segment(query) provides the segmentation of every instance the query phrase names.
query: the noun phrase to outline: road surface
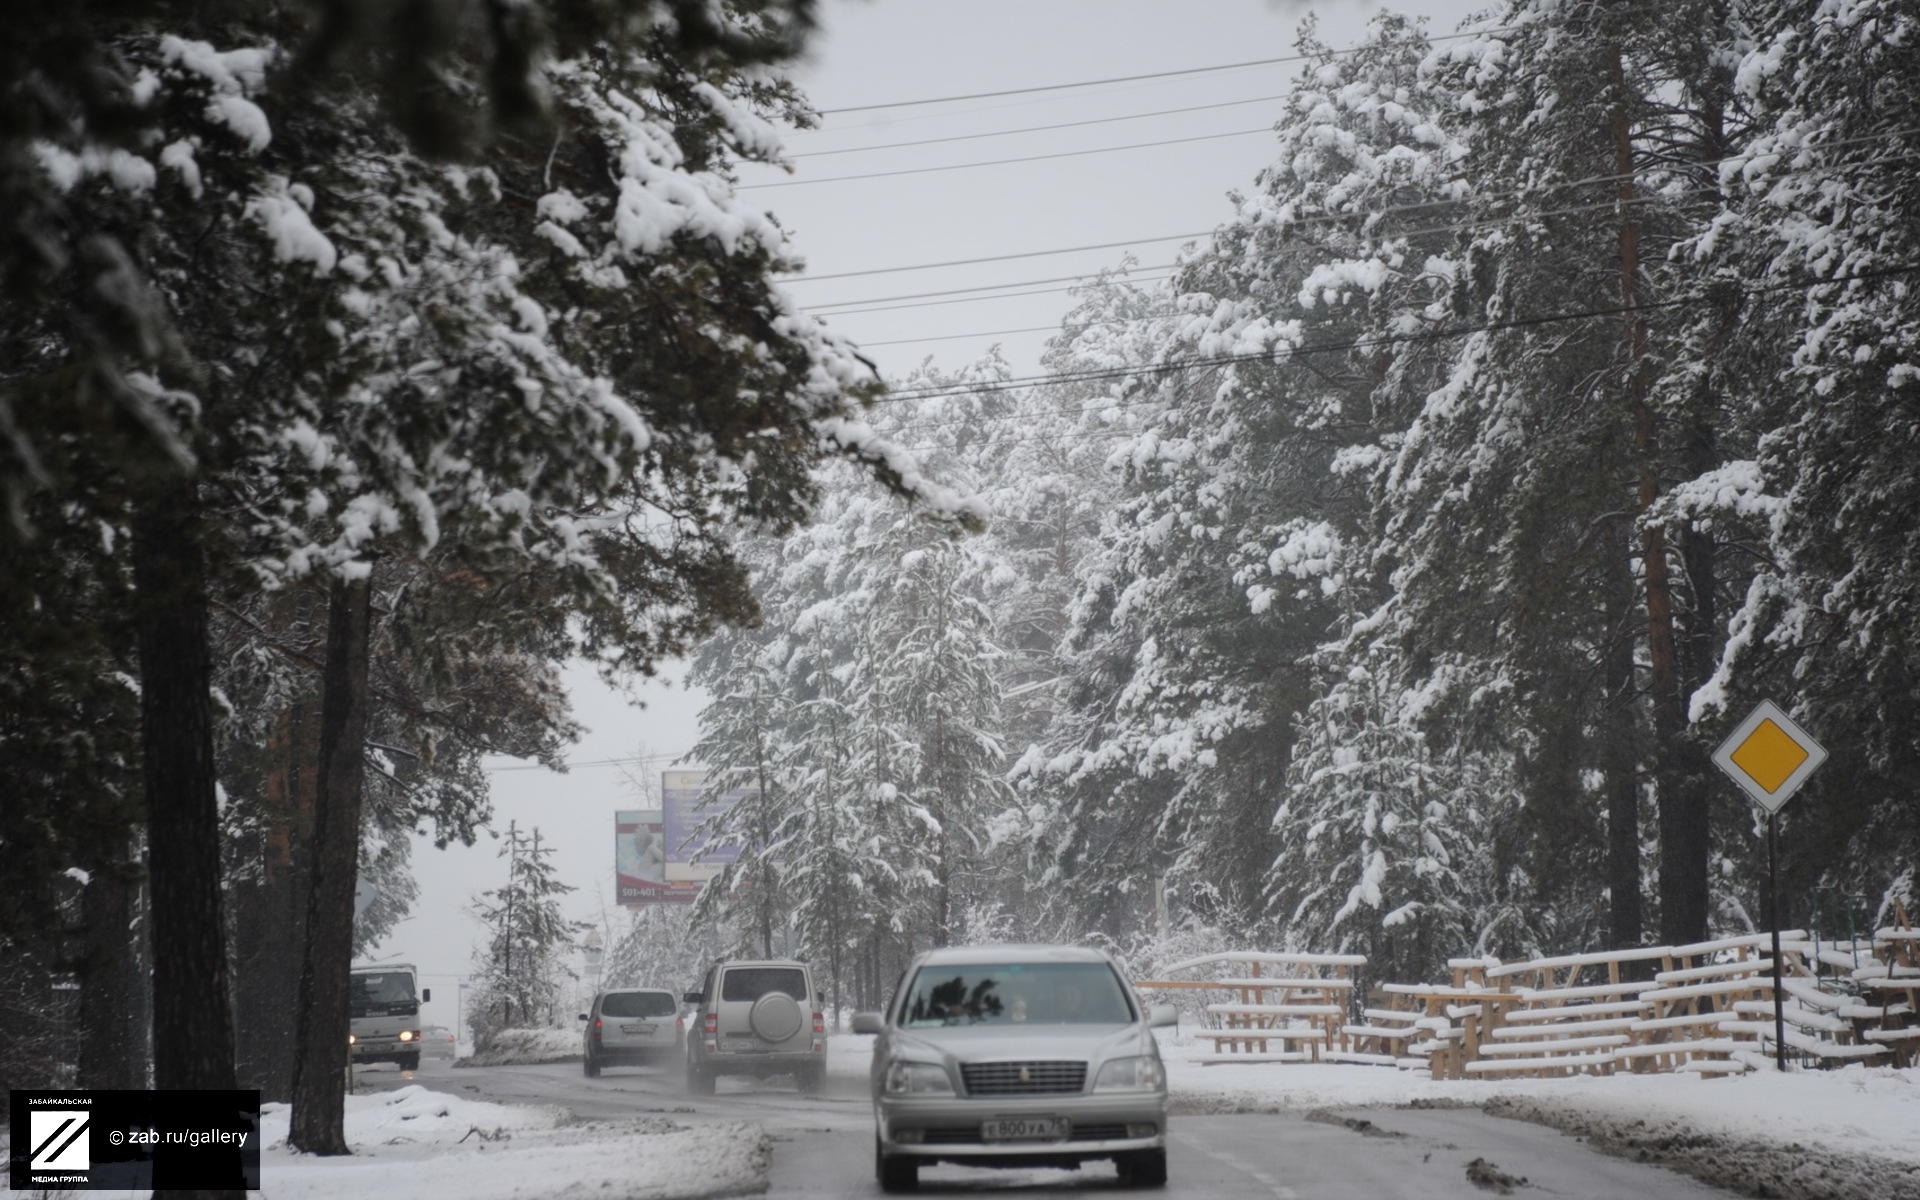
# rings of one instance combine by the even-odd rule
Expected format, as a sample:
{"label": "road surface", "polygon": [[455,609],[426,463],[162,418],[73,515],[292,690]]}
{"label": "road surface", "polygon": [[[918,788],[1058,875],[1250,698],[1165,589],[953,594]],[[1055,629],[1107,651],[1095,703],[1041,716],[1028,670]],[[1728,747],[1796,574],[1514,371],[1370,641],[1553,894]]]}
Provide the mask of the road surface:
{"label": "road surface", "polygon": [[[1171,1120],[1170,1185],[1156,1194],[1174,1200],[1256,1197],[1272,1200],[1481,1200],[1500,1194],[1558,1200],[1724,1200],[1730,1194],[1654,1166],[1608,1157],[1563,1134],[1529,1123],[1487,1116],[1475,1108],[1365,1109],[1258,1115],[1177,1115]],[[446,1062],[430,1062],[415,1074],[379,1067],[360,1072],[360,1088],[393,1088],[412,1082],[493,1102],[558,1106],[585,1120],[617,1120],[640,1115],[666,1115],[689,1125],[713,1119],[761,1122],[776,1142],[767,1195],[782,1200],[829,1200],[880,1195],[872,1174],[872,1117],[863,1079],[830,1076],[825,1093],[805,1097],[786,1083],[723,1078],[714,1097],[688,1096],[674,1071],[608,1068],[598,1079],[586,1079],[577,1063],[454,1069]],[[1109,1164],[1095,1163],[1076,1171],[968,1169],[943,1165],[922,1171],[921,1194],[931,1196],[1101,1196],[1125,1194]],[[1477,1159],[1482,1183],[1468,1177]]]}

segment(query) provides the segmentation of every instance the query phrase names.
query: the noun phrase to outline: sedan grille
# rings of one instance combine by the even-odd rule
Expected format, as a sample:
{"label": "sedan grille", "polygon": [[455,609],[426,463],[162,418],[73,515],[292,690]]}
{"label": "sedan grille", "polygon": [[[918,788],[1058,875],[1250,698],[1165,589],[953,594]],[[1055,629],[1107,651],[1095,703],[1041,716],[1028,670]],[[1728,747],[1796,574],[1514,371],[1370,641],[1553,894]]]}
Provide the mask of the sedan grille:
{"label": "sedan grille", "polygon": [[963,1078],[968,1094],[1001,1096],[1076,1093],[1083,1091],[1087,1064],[1083,1061],[1024,1061],[961,1064]]}

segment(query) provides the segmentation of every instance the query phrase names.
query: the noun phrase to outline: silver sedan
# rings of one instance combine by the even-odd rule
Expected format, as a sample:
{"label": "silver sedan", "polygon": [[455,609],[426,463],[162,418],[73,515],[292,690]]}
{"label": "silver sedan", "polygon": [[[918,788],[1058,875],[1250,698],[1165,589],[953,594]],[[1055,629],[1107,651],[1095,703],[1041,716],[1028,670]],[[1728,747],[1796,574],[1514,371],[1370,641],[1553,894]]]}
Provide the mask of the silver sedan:
{"label": "silver sedan", "polygon": [[855,1014],[854,1032],[877,1034],[871,1080],[876,1117],[876,1174],[883,1190],[896,1193],[917,1187],[919,1167],[941,1161],[978,1166],[1076,1166],[1091,1160],[1113,1160],[1125,1182],[1155,1187],[1166,1183],[1166,1078],[1151,1027],[1175,1022],[1171,1006],[1142,1007],[1111,957],[1093,949],[1050,946],[988,946],[942,949],[923,954],[910,965],[888,1011]]}

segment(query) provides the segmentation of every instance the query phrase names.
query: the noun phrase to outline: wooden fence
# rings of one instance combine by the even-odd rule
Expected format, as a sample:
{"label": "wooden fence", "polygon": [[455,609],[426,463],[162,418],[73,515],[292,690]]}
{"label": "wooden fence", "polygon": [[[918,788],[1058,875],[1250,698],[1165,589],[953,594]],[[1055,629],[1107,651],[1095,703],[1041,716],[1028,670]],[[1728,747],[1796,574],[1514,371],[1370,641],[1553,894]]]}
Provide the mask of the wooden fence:
{"label": "wooden fence", "polygon": [[[1344,1061],[1423,1070],[1438,1078],[1485,1078],[1630,1072],[1740,1073],[1766,1064],[1775,1042],[1771,934],[1758,934],[1686,945],[1588,953],[1504,963],[1488,958],[1451,959],[1446,983],[1386,983],[1364,997],[1356,992],[1355,972],[1367,961],[1360,955],[1230,952],[1170,964],[1137,988],[1200,994],[1204,1027],[1195,1034],[1214,1045],[1199,1063]],[[1858,942],[1814,941],[1803,931],[1782,931],[1780,963],[1786,1050],[1803,1064],[1835,1065],[1853,1061],[1912,1068],[1920,1058],[1920,932],[1897,904],[1893,924]]]}

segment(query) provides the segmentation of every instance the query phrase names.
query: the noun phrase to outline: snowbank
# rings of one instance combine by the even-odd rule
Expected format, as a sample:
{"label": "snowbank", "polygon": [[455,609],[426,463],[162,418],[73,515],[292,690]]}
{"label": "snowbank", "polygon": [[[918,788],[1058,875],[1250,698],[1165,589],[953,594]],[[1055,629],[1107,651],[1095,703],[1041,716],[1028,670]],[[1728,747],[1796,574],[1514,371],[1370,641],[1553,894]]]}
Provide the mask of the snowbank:
{"label": "snowbank", "polygon": [[687,1129],[657,1116],[613,1124],[572,1124],[556,1109],[497,1105],[434,1092],[416,1084],[396,1091],[347,1097],[346,1128],[353,1156],[325,1158],[297,1154],[286,1148],[287,1106],[267,1105],[263,1111],[263,1197],[273,1200],[316,1200],[373,1195],[454,1195],[466,1200],[515,1200],[539,1197],[618,1197],[645,1200],[695,1200],[764,1190],[771,1142],[759,1127],[730,1121]]}
{"label": "snowbank", "polygon": [[522,1028],[502,1030],[493,1035],[486,1047],[458,1060],[454,1066],[463,1067],[578,1061],[583,1058],[582,1033],[577,1029]]}
{"label": "snowbank", "polygon": [[1164,1031],[1160,1034],[1174,1112],[1268,1112],[1357,1107],[1394,1107],[1464,1104],[1484,1107],[1489,1113],[1544,1123],[1590,1140],[1602,1149],[1669,1165],[1712,1183],[1749,1194],[1821,1200],[1851,1200],[1920,1194],[1920,1071],[1857,1066],[1781,1074],[1767,1070],[1723,1079],[1662,1074],[1536,1079],[1439,1081],[1389,1067],[1303,1063],[1205,1066],[1190,1060],[1212,1048]]}

